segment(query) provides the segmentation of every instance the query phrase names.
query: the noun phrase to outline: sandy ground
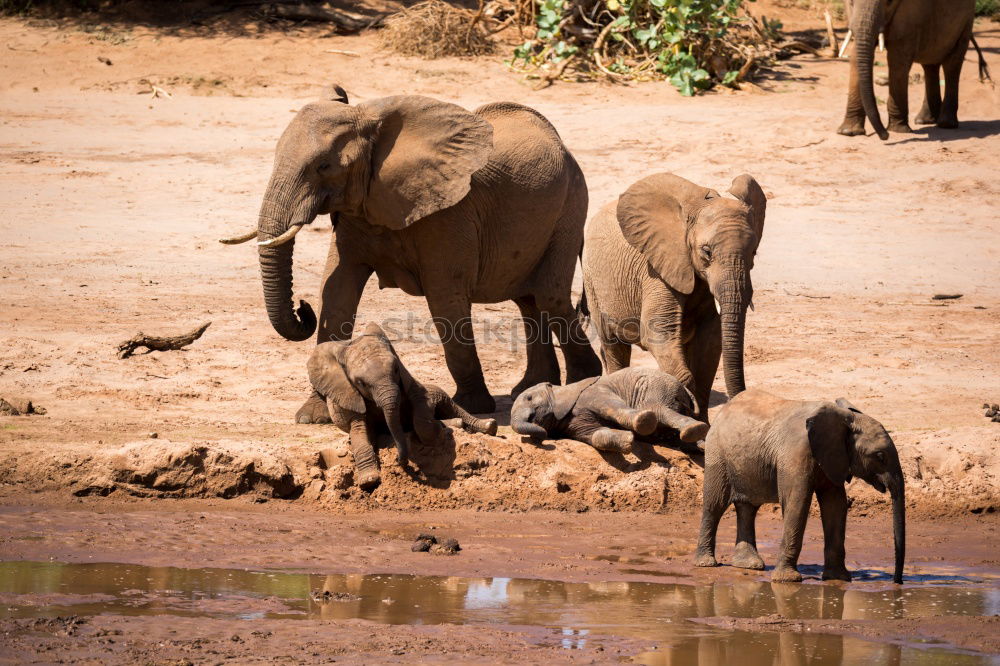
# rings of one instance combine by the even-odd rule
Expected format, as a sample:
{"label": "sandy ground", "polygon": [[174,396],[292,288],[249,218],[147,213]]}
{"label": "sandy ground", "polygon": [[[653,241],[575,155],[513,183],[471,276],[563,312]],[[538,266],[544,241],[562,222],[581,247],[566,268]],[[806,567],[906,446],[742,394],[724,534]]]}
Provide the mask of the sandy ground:
{"label": "sandy ground", "polygon": [[[278,136],[296,109],[338,81],[356,101],[397,93],[423,93],[472,107],[507,98],[538,108],[555,124],[587,175],[593,211],[643,175],[668,170],[721,190],[743,171],[755,175],[769,196],[766,230],[754,270],[755,304],[747,329],[747,383],[793,398],[847,398],[885,423],[899,447],[908,476],[911,562],[942,562],[997,572],[996,556],[976,550],[997,527],[1000,426],[982,417],[981,403],[1000,401],[1000,259],[997,180],[1000,92],[977,81],[972,56],[964,69],[959,131],[924,128],[886,142],[835,135],[843,110],[847,62],[798,56],[747,90],[683,99],[668,85],[559,84],[539,92],[496,59],[426,61],[381,53],[373,36],[340,37],[318,29],[262,30],[252,22],[230,24],[226,33],[2,19],[0,71],[0,233],[0,396],[29,396],[49,410],[46,416],[0,417],[0,559],[96,559],[218,566],[295,565],[318,571],[404,571],[427,566],[380,554],[379,544],[434,522],[477,531],[512,522],[482,552],[446,560],[469,574],[560,578],[637,576],[585,558],[569,567],[558,555],[530,556],[531,546],[509,544],[514,532],[531,543],[535,523],[563,543],[553,551],[576,557],[615,537],[637,552],[676,542],[678,552],[656,555],[657,564],[688,574],[687,551],[696,535],[701,459],[672,448],[645,447],[632,456],[611,459],[573,441],[532,448],[504,427],[496,438],[456,434],[454,448],[418,453],[419,479],[404,476],[384,453],[385,483],[370,497],[353,488],[344,436],[331,427],[294,425],[291,416],[306,395],[305,361],[311,345],[285,342],[271,330],[263,311],[254,249],[221,246],[214,239],[253,225]],[[361,303],[360,319],[394,326],[397,348],[410,369],[423,380],[451,387],[439,344],[425,333],[426,303],[371,283]],[[506,303],[474,307],[481,358],[501,410],[524,367],[515,308]],[[866,536],[889,533],[884,500],[856,482],[847,557],[872,568],[888,565],[890,544]],[[296,295],[316,305],[329,228],[318,219],[296,245]],[[115,359],[115,345],[138,331],[172,334],[212,321],[205,336],[185,351]],[[1000,28],[985,22],[976,34],[996,72]],[[202,506],[220,535],[211,543],[189,528]],[[359,533],[349,540],[333,538],[362,524],[382,524],[393,536]],[[786,27],[820,28],[809,12],[789,12]],[[316,453],[332,447],[344,464],[323,468]],[[804,557],[819,562],[817,519]],[[47,540],[17,540],[18,530],[39,530]],[[455,628],[450,645],[458,651],[470,636]],[[935,293],[962,293],[957,301],[931,301]],[[160,99],[147,94],[155,83],[174,96]],[[923,84],[913,84],[910,107],[918,107]],[[376,519],[370,511],[415,511]],[[389,655],[391,644],[377,644],[373,654]],[[761,519],[776,534],[776,516]]]}

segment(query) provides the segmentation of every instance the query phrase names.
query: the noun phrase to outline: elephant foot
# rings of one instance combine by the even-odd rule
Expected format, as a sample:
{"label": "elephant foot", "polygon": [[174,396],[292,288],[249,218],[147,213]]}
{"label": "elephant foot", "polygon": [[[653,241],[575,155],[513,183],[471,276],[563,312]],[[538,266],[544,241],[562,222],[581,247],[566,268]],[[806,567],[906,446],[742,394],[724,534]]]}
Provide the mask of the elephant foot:
{"label": "elephant foot", "polygon": [[684,427],[679,430],[679,436],[682,442],[689,443],[696,443],[705,439],[711,427],[706,423],[698,421],[693,421],[692,423]]}
{"label": "elephant foot", "polygon": [[923,112],[918,114],[914,120],[915,123],[919,125],[932,125],[937,123],[937,119],[928,112]]}
{"label": "elephant foot", "polygon": [[756,548],[745,542],[739,542],[735,548],[732,561],[732,566],[740,568],[755,570],[763,570],[765,565]]}
{"label": "elephant foot", "polygon": [[370,492],[380,485],[381,480],[378,469],[368,469],[364,470],[355,470],[355,482],[363,491]]}
{"label": "elephant foot", "polygon": [[785,565],[775,567],[771,577],[771,582],[802,582],[802,575],[798,572],[796,568]]}
{"label": "elephant foot", "polygon": [[478,391],[459,391],[453,397],[453,401],[468,412],[474,414],[490,414],[496,411],[496,404],[494,399],[486,389]]}
{"label": "elephant foot", "polygon": [[299,409],[296,414],[296,422],[300,424],[324,424],[331,423],[331,418],[325,400],[318,393],[313,393]]}
{"label": "elephant foot", "polygon": [[944,118],[937,121],[936,124],[937,127],[943,129],[956,129],[960,126],[957,118]]}
{"label": "elephant foot", "polygon": [[851,119],[845,119],[841,126],[838,129],[836,133],[847,136],[862,136],[866,134],[863,121],[859,121]]}
{"label": "elephant foot", "polygon": [[843,566],[837,567],[825,567],[822,576],[822,580],[839,580],[847,582],[851,582],[852,576],[850,572]]}
{"label": "elephant foot", "polygon": [[706,552],[700,552],[695,554],[694,566],[699,567],[714,567],[719,566],[714,554]]}
{"label": "elephant foot", "polygon": [[658,420],[654,412],[649,410],[643,410],[636,415],[633,420],[631,430],[635,433],[641,436],[646,436],[650,435],[655,431],[659,424]]}
{"label": "elephant foot", "polygon": [[496,435],[498,428],[497,420],[491,418],[487,419],[473,418],[466,423],[460,419],[452,419],[445,421],[441,421],[446,425],[456,428],[461,428],[467,432],[491,435]]}
{"label": "elephant foot", "polygon": [[891,133],[906,134],[911,134],[915,132],[906,121],[890,121],[887,128]]}

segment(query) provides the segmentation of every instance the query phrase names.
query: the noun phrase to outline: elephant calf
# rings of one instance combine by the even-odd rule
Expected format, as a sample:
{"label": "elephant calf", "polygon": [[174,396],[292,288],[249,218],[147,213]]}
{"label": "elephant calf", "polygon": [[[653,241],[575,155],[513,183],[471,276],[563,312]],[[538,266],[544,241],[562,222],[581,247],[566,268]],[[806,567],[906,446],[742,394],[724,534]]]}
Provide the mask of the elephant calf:
{"label": "elephant calf", "polygon": [[692,418],[693,400],[689,392],[673,376],[655,369],[626,368],[610,374],[587,379],[564,386],[542,383],[523,392],[514,403],[511,413],[511,426],[517,433],[541,439],[548,437],[566,437],[588,443],[596,449],[626,453],[631,450],[635,436],[666,435],[668,431],[677,432],[683,442],[696,442],[704,437],[710,426]]}
{"label": "elephant calf", "polygon": [[848,502],[844,484],[856,475],[883,493],[888,488],[892,499],[895,546],[894,583],[901,583],[905,548],[905,507],[903,475],[895,445],[882,425],[841,398],[834,403],[784,400],[759,390],[749,390],[732,399],[720,410],[706,439],[703,515],[695,562],[696,566],[716,566],[715,546],[718,521],[731,503],[735,505],[738,529],[732,565],[743,568],[763,570],[764,564],[756,549],[754,520],[761,504],[780,502],[784,519],[784,530],[772,581],[797,582],[803,579],[796,568],[813,493],[819,502],[825,542],[823,579],[852,580],[846,567],[844,545]]}
{"label": "elephant calf", "polygon": [[405,467],[408,460],[408,438],[413,433],[424,445],[439,443],[445,429],[438,419],[460,419],[462,426],[474,432],[496,435],[497,425],[495,419],[480,419],[472,416],[459,406],[439,387],[422,384],[412,377],[400,360],[387,337],[377,324],[369,324],[362,335],[348,342],[326,342],[317,346],[307,364],[309,377],[315,391],[326,401],[332,422],[350,436],[350,445],[356,469],[356,483],[365,490],[379,485],[380,476],[373,444],[375,434],[379,429],[387,428],[396,445],[399,463]]}

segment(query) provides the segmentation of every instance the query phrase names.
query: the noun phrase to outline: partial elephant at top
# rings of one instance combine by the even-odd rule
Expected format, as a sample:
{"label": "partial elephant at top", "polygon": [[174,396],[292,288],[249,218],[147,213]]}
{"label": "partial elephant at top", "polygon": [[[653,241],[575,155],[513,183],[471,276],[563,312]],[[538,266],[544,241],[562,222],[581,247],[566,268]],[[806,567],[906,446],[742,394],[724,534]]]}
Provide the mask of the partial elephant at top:
{"label": "partial elephant at top", "polygon": [[744,390],[744,334],[747,308],[752,306],[751,270],[764,228],[766,197],[755,179],[745,174],[734,178],[727,197],[673,174],[661,173],[644,178],[627,189],[618,200],[603,207],[586,225],[583,264],[586,301],[582,310],[588,309],[601,341],[601,352],[608,374],[630,365],[631,345],[638,345],[653,354],[661,370],[678,379],[694,394],[697,420],[708,422],[709,395],[721,357],[727,390],[731,398]]}
{"label": "partial elephant at top", "polygon": [[[908,92],[909,74],[913,63],[922,64],[925,89],[925,102],[914,120],[919,124],[935,124],[939,127],[949,129],[958,127],[959,85],[961,70],[972,34],[976,0],[855,0],[850,4],[850,24],[855,43],[850,72],[847,111],[838,132],[847,136],[864,135],[866,117],[881,140],[887,140],[889,132],[912,133],[909,121]],[[873,84],[873,63],[879,32],[883,33],[889,74],[888,117],[888,132],[882,122],[878,109]],[[943,69],[945,88],[943,101],[939,80]]]}
{"label": "partial elephant at top", "polygon": [[[473,413],[493,412],[496,403],[486,387],[470,321],[471,304],[514,300],[522,313],[528,335],[526,372],[512,394],[543,381],[559,383],[561,378],[552,339],[558,340],[564,355],[568,383],[601,373],[600,363],[587,342],[571,304],[570,287],[582,242],[589,196],[583,174],[551,124],[540,113],[516,103],[490,103],[472,112],[450,103],[413,95],[385,97],[350,106],[343,90],[336,86],[334,99],[307,104],[296,115],[278,141],[272,176],[265,192],[256,229],[222,243],[257,239],[266,309],[274,329],[287,339],[301,342],[318,330],[318,342],[350,339],[363,289],[374,272],[381,286],[425,297],[445,352],[447,365],[457,386],[455,401]],[[303,300],[296,309],[292,300],[292,258],[296,232],[326,213],[335,227],[322,284],[322,304],[319,318]],[[299,423],[330,421],[326,403],[315,393],[296,414]]]}

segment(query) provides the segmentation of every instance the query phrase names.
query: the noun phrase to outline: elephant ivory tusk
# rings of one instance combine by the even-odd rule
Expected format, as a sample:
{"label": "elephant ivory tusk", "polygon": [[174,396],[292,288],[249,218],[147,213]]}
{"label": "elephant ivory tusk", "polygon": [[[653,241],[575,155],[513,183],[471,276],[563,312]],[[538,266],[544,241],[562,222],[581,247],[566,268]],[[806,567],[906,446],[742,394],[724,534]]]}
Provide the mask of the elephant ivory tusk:
{"label": "elephant ivory tusk", "polygon": [[254,229],[243,234],[232,237],[219,239],[219,243],[230,245],[240,244],[248,241],[256,237],[258,232]]}
{"label": "elephant ivory tusk", "polygon": [[302,228],[304,224],[295,224],[279,236],[268,240],[258,242],[258,246],[276,246],[284,244],[293,238]]}
{"label": "elephant ivory tusk", "polygon": [[840,58],[844,57],[848,47],[852,38],[852,31],[849,29],[846,34],[845,38],[841,46],[838,56]]}
{"label": "elephant ivory tusk", "polygon": [[748,306],[751,311],[755,311],[755,309],[753,301],[751,301],[753,300],[749,301]]}
{"label": "elephant ivory tusk", "polygon": [[717,313],[721,314],[721,305],[717,298],[714,299],[714,301],[715,307],[717,311]]}
{"label": "elephant ivory tusk", "polygon": [[885,50],[884,35],[885,34],[880,32],[878,38],[878,48],[879,52],[884,52]]}

